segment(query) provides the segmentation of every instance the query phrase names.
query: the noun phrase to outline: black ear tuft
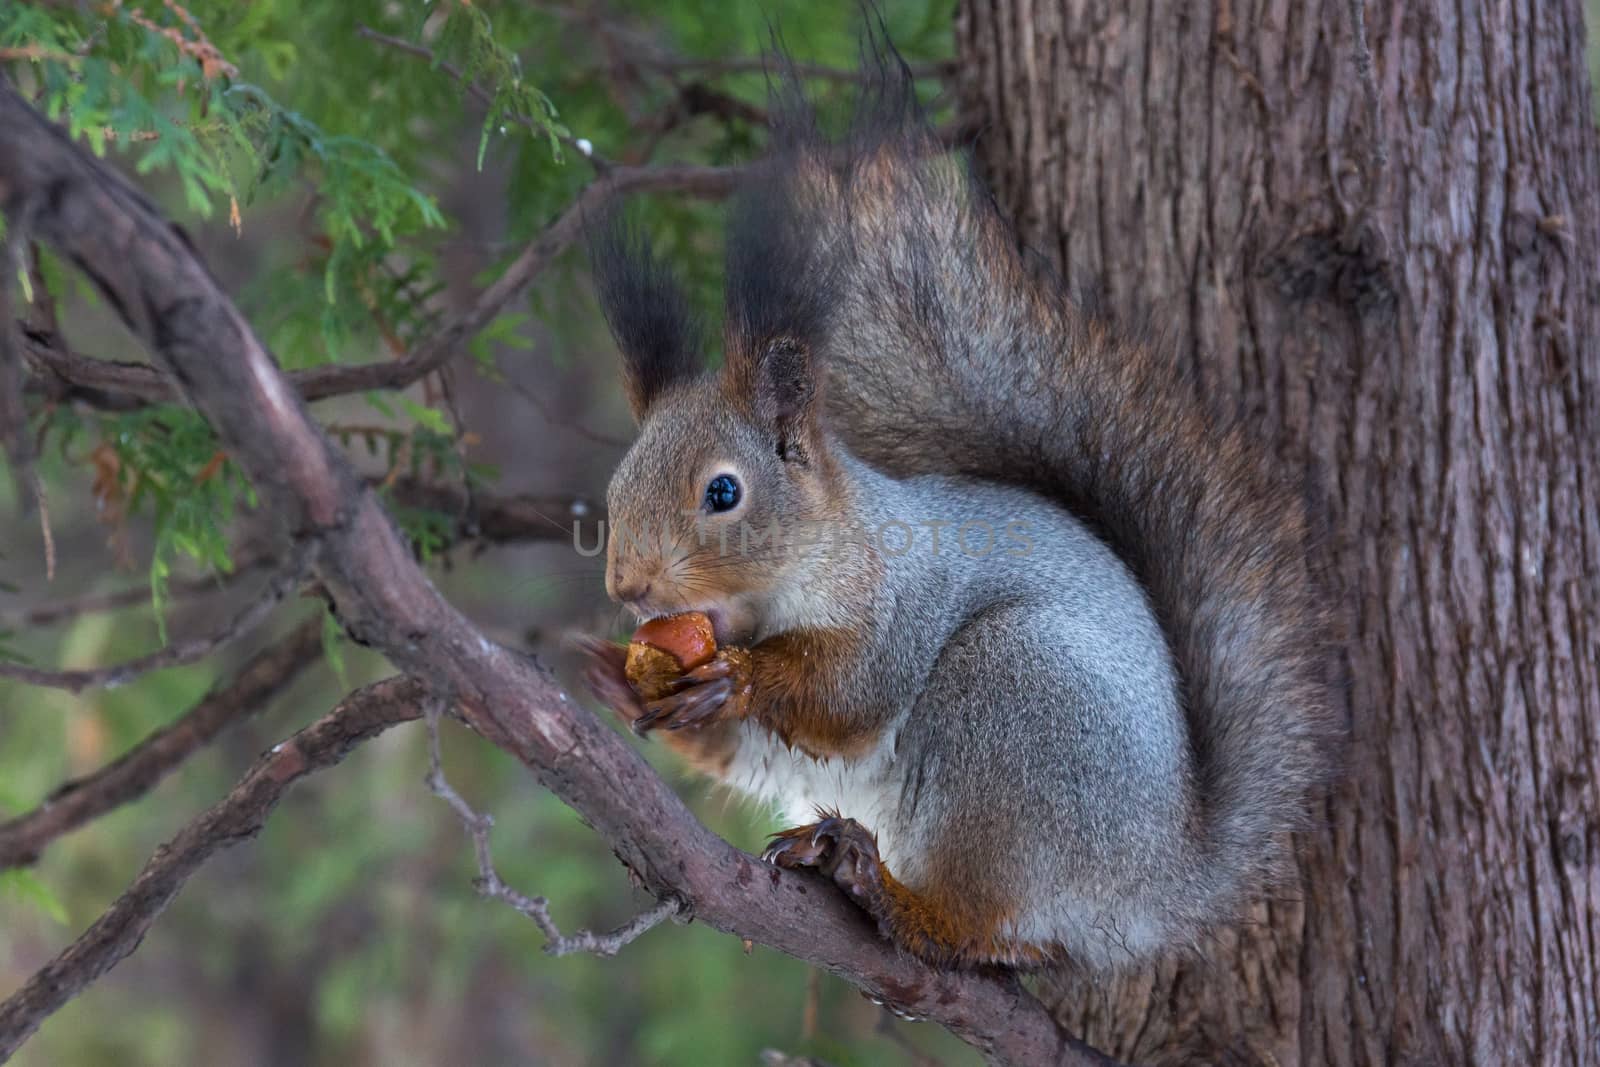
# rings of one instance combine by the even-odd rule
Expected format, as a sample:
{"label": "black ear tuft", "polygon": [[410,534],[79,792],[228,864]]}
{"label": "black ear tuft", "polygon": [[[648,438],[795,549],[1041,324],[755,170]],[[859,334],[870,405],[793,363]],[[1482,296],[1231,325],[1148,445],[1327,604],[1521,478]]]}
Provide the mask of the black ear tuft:
{"label": "black ear tuft", "polygon": [[644,235],[616,209],[588,225],[587,231],[590,262],[602,310],[623,357],[624,385],[634,416],[641,421],[653,402],[670,386],[692,378],[700,371],[704,333],[672,271],[654,252]]}
{"label": "black ear tuft", "polygon": [[827,342],[827,329],[840,294],[838,271],[830,271],[811,182],[818,176],[802,156],[778,151],[746,179],[731,208],[727,227],[725,348],[728,374],[735,395],[749,400],[754,416],[777,431],[780,451],[787,451],[814,432],[819,406],[816,402],[822,372],[818,362]]}
{"label": "black ear tuft", "polygon": [[759,355],[754,383],[753,410],[760,422],[777,430],[777,446],[780,455],[790,459],[792,454],[805,454],[807,442],[813,430],[818,372],[810,346],[784,336],[770,342]]}
{"label": "black ear tuft", "polygon": [[859,76],[861,85],[846,142],[850,157],[857,159],[891,145],[900,151],[910,147],[919,154],[934,147],[930,125],[917,98],[915,77],[909,65],[893,43],[880,10],[863,4],[863,32],[859,45]]}
{"label": "black ear tuft", "polygon": [[[839,307],[841,299],[864,300],[861,285],[847,282],[858,252],[850,246],[864,234],[901,232],[916,218],[920,157],[943,154],[921,115],[911,71],[892,44],[875,0],[862,0],[861,92],[844,136],[830,137],[804,89],[804,80],[774,27],[767,57],[769,110],[773,125],[768,157],[743,180],[730,211],[727,230],[725,345],[728,377],[734,396],[748,401],[756,417],[776,430],[780,451],[790,442],[804,446],[819,425],[826,353],[844,339],[830,336],[833,324],[860,314]],[[903,280],[892,273],[873,284],[895,287]]]}

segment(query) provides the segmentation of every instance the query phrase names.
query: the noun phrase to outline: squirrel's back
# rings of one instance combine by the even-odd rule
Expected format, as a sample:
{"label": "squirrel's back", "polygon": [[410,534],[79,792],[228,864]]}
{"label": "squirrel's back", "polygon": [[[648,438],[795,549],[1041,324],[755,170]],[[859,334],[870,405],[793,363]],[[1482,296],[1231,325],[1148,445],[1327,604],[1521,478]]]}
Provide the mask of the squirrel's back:
{"label": "squirrel's back", "polygon": [[772,176],[786,224],[809,234],[836,285],[829,331],[826,396],[831,423],[858,456],[895,475],[941,472],[1019,485],[1043,494],[1082,518],[1132,570],[1148,596],[1177,664],[1197,793],[1201,913],[1223,919],[1280,867],[1283,833],[1304,824],[1308,796],[1327,780],[1337,737],[1325,680],[1328,616],[1312,587],[1304,497],[1271,470],[1270,458],[1240,431],[1210,418],[1174,361],[1075,308],[1055,283],[1027,269],[1013,234],[964,160],[946,149],[921,120],[898,57],[880,50],[876,83],[848,136],[829,142],[800,107],[780,126]]}

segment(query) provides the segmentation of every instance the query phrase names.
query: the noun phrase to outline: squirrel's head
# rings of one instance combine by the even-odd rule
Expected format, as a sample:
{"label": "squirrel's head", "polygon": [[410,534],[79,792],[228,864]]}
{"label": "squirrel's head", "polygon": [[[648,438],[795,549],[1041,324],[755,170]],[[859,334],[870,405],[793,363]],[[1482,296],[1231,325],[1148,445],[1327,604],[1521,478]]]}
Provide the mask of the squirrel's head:
{"label": "squirrel's head", "polygon": [[707,612],[722,642],[747,640],[785,616],[816,555],[792,549],[792,542],[814,536],[818,523],[840,519],[841,475],[822,419],[817,344],[821,305],[797,298],[793,283],[804,280],[804,263],[778,283],[782,262],[795,269],[795,250],[764,244],[765,263],[751,263],[750,230],[730,239],[724,366],[716,371],[703,370],[704,339],[673,279],[638,236],[614,221],[591,239],[591,256],[603,308],[622,352],[625,389],[641,433],[618,468],[608,488],[609,534],[606,583],[608,594],[643,618],[690,609]]}

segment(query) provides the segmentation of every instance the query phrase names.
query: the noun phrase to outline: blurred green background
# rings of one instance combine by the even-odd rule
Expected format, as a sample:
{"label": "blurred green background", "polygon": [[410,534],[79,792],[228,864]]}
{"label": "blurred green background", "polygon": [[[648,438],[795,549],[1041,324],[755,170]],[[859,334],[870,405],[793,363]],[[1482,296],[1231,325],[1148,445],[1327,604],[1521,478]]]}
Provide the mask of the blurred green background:
{"label": "blurred green background", "polygon": [[[391,358],[473,297],[594,174],[571,146],[583,137],[604,157],[633,162],[738,162],[760,147],[764,78],[716,61],[759,57],[775,23],[798,60],[846,70],[856,63],[857,5],[771,0],[761,5],[682,0],[585,5],[282,0],[127,3],[118,8],[0,1],[0,71],[133,175],[188,231],[284,364],[295,367]],[[475,895],[470,845],[456,819],[424,786],[424,730],[401,726],[294,790],[257,840],[215,857],[190,883],[133,956],[47,1023],[15,1059],[18,1064],[755,1064],[766,1047],[844,1064],[977,1063],[976,1055],[936,1028],[891,1021],[845,985],[770,951],[691,925],[656,928],[613,959],[545,957],[537,929],[510,909]],[[108,414],[33,397],[31,406],[60,565],[48,581],[38,520],[21,515],[10,478],[0,478],[0,655],[71,668],[116,662],[217,625],[260,578],[227,578],[252,552],[250,494],[226,464],[217,472],[206,428],[177,408]],[[632,430],[615,381],[615,356],[588,289],[581,253],[569,252],[455,361],[449,391],[432,381],[396,396],[348,397],[314,407],[374,478],[415,470],[431,481],[487,493],[597,499]],[[230,730],[145,798],[57,842],[33,868],[0,872],[0,997],[9,993],[79,934],[128,883],[154,849],[229,788],[261,751],[326,711],[349,687],[389,673],[375,656],[332,638],[324,656],[262,714]],[[66,778],[90,772],[180,714],[254,651],[322,609],[311,599],[282,606],[266,630],[194,667],[153,674],[126,688],[73,695],[0,681],[0,820],[30,809]],[[446,768],[455,787],[494,818],[500,873],[524,892],[547,895],[563,928],[612,928],[648,904],[601,841],[498,751],[448,727]],[[445,516],[408,508],[397,515],[447,596],[497,638],[567,671],[557,644],[564,629],[617,630],[624,622],[604,598],[599,561],[579,557],[563,534],[543,543],[444,546]],[[710,312],[720,291],[720,206],[665,193],[633,206]],[[129,361],[142,358],[74,275],[45,256],[37,275],[77,351]],[[885,0],[889,32],[914,65],[949,59],[954,0]],[[757,849],[773,821],[683,772],[658,747],[645,749],[710,824],[743,848]],[[138,593],[133,606],[38,626],[25,613],[41,603],[122,589]],[[488,101],[467,97],[446,70],[357,33],[359,25],[429,48],[485,88]],[[849,79],[814,80],[824,111],[848,104]],[[953,110],[936,77],[920,82],[939,118]],[[200,33],[236,75],[210,79]]]}
{"label": "blurred green background", "polygon": [[[129,173],[184,226],[286,366],[389,359],[491,280],[594,174],[570,146],[551,143],[547,125],[627,162],[739,162],[760,148],[761,127],[726,100],[765,105],[764,76],[698,66],[698,60],[760,57],[773,19],[798,59],[848,70],[856,63],[856,5],[733,5],[697,0],[591,6],[210,0],[185,5],[198,30],[161,1],[102,6],[0,4],[0,70]],[[506,906],[475,895],[470,844],[452,813],[424,787],[424,731],[400,727],[292,791],[258,840],[217,856],[193,879],[134,955],[46,1024],[15,1058],[18,1064],[333,1063],[754,1064],[765,1047],[842,1064],[914,1063],[913,1045],[951,1063],[973,1058],[936,1028],[882,1023],[881,1012],[835,979],[810,989],[805,965],[693,925],[656,928],[614,959],[545,957],[537,929]],[[0,653],[49,667],[110,664],[210,628],[237,609],[261,576],[226,577],[250,553],[251,501],[229,466],[208,479],[208,431],[174,408],[110,414],[30,398],[60,566],[48,582],[38,519],[22,515],[8,476],[0,485]],[[581,251],[571,251],[455,362],[449,396],[433,382],[404,394],[323,401],[314,410],[373,476],[414,469],[438,484],[598,498],[633,429],[615,381],[615,352],[590,296]],[[157,846],[230,787],[261,751],[328,710],[348,687],[389,673],[379,659],[338,641],[284,696],[204,750],[147,797],[57,842],[34,868],[0,872],[0,997],[71,942],[121,892]],[[255,650],[322,609],[307,599],[283,605],[265,631],[195,667],[152,674],[125,688],[74,695],[0,681],[0,821],[33,807],[64,779],[95,769],[186,709]],[[600,840],[499,752],[447,726],[447,771],[458,789],[494,818],[500,872],[524,892],[547,895],[563,929],[610,929],[649,904]],[[448,597],[499,639],[566,670],[556,642],[563,629],[614,630],[623,622],[604,597],[600,562],[577,556],[565,534],[545,543],[439,548],[445,517],[413,510],[399,516]],[[713,311],[720,287],[720,206],[668,194],[635,202],[636,212]],[[121,360],[144,359],[76,278],[47,256],[39,273],[76,351]],[[758,848],[773,822],[680,771],[666,753],[645,748],[712,825],[746,849]],[[886,4],[893,35],[914,62],[938,61],[950,51],[951,0]],[[42,603],[131,588],[136,605],[38,627],[23,613]],[[487,89],[490,103],[467,97],[447,71],[356,33],[359,25],[430,48]],[[248,91],[207,79],[201,33]],[[815,83],[826,106],[848,100],[848,79]],[[705,89],[725,97],[717,115],[683,103]]]}

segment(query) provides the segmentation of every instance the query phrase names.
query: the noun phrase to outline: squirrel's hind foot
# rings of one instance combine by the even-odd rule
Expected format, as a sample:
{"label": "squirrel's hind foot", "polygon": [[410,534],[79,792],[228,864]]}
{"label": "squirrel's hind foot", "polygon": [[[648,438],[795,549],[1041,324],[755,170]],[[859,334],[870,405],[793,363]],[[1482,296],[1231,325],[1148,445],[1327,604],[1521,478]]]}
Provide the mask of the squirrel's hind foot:
{"label": "squirrel's hind foot", "polygon": [[828,876],[850,897],[882,923],[881,907],[887,896],[885,889],[886,872],[880,859],[875,836],[857,821],[819,810],[820,820],[816,823],[778,832],[762,855],[763,860],[785,869],[813,868]]}
{"label": "squirrel's hind foot", "polygon": [[934,963],[950,958],[943,946],[933,945],[915,929],[910,916],[912,895],[895,880],[881,860],[875,835],[859,822],[819,808],[819,822],[778,832],[763,854],[764,861],[790,869],[811,868],[826,876],[874,920],[883,937]]}
{"label": "squirrel's hind foot", "polygon": [[761,858],[781,868],[811,868],[828,877],[874,920],[883,936],[926,962],[940,966],[973,966],[1034,967],[1046,962],[1054,954],[1043,947],[1027,945],[999,935],[1006,907],[981,892],[954,893],[930,886],[915,891],[896,879],[881,860],[875,836],[858,821],[819,809],[819,821],[776,833]]}

